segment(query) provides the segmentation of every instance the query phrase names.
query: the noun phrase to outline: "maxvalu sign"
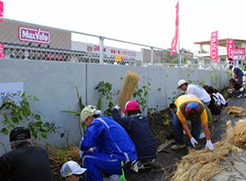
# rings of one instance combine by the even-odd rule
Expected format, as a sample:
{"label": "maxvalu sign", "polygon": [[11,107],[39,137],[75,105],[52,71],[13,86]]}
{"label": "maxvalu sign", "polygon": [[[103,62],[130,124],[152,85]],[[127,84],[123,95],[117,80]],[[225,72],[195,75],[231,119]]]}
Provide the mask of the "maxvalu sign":
{"label": "maxvalu sign", "polygon": [[20,41],[27,42],[35,43],[46,44],[50,44],[50,32],[48,31],[43,30],[40,28],[35,29],[31,28],[24,27],[20,26],[18,30],[18,37]]}

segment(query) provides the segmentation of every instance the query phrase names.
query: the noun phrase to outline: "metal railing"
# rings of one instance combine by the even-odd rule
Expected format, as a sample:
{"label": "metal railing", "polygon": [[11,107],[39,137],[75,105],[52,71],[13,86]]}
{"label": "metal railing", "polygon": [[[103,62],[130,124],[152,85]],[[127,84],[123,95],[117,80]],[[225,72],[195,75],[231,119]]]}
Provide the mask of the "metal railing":
{"label": "metal railing", "polygon": [[[56,28],[47,26],[24,22],[4,18],[0,18],[2,21],[0,25],[0,43],[3,47],[2,53],[5,58],[10,59],[36,60],[51,61],[81,62],[88,63],[115,64],[138,66],[154,65],[171,66],[179,67],[179,65],[177,60],[179,55],[175,55],[168,58],[163,57],[164,54],[170,54],[171,50],[165,49],[158,47],[121,40],[86,33],[63,29]],[[181,67],[205,68],[212,67],[211,63],[207,63],[200,57],[196,57],[191,54],[180,52]],[[42,40],[30,39],[37,35],[38,37],[38,33],[50,34],[50,43],[44,42]],[[169,60],[176,60],[176,64]],[[117,59],[119,56],[123,58],[121,60]]]}

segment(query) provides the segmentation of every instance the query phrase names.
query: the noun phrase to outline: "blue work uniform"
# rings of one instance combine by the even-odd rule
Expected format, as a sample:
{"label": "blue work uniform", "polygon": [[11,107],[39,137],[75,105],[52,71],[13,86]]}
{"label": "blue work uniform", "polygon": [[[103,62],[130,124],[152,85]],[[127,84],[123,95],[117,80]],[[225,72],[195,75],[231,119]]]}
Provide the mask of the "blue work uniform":
{"label": "blue work uniform", "polygon": [[83,165],[87,170],[87,177],[88,181],[103,181],[100,171],[101,170],[104,174],[107,177],[113,174],[122,175],[121,165],[121,161],[133,161],[137,159],[137,154],[135,149],[135,145],[127,133],[124,128],[111,118],[106,116],[99,116],[98,118],[94,119],[90,126],[88,127],[84,136],[80,144],[80,150],[85,151],[93,147],[97,148],[92,152],[87,152],[82,155],[82,159]]}
{"label": "blue work uniform", "polygon": [[114,108],[112,113],[113,119],[117,121],[119,124],[123,126],[135,144],[138,157],[138,160],[144,161],[148,161],[156,157],[157,146],[156,141],[153,135],[149,126],[149,123],[146,117],[140,114],[128,117],[121,117],[118,112],[118,110]]}

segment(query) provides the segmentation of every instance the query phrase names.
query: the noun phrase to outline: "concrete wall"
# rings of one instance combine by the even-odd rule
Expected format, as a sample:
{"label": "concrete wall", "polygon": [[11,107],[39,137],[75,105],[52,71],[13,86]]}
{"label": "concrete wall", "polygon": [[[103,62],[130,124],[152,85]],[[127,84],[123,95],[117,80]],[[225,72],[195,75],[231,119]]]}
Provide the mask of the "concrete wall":
{"label": "concrete wall", "polygon": [[[26,95],[33,95],[38,97],[40,101],[31,106],[33,111],[39,111],[45,115],[45,119],[52,122],[61,127],[60,132],[68,131],[69,137],[69,144],[78,144],[80,137],[78,122],[78,118],[68,113],[60,112],[63,110],[69,110],[74,111],[78,110],[78,100],[75,86],[77,87],[85,105],[96,105],[99,95],[95,88],[100,81],[108,82],[113,84],[113,93],[120,89],[124,82],[123,78],[129,70],[136,72],[140,75],[139,88],[147,83],[147,78],[149,78],[152,89],[147,98],[148,107],[160,110],[168,106],[172,99],[181,92],[177,88],[177,82],[181,79],[188,79],[193,81],[200,80],[204,80],[205,84],[212,85],[218,88],[228,84],[229,78],[225,71],[217,71],[195,70],[156,66],[140,67],[116,65],[94,64],[90,64],[66,62],[39,61],[23,60],[12,60],[0,59],[0,83],[23,82]],[[50,142],[53,146],[61,147],[66,145],[66,141],[57,134],[50,134],[48,140],[41,140],[40,143]],[[0,141],[4,143],[9,151],[8,137],[0,133]],[[220,77],[218,85],[214,85],[215,74]],[[0,153],[5,152],[0,144]],[[117,103],[117,95],[112,102]],[[102,110],[106,108],[105,101]],[[157,91],[160,87],[161,91]]]}

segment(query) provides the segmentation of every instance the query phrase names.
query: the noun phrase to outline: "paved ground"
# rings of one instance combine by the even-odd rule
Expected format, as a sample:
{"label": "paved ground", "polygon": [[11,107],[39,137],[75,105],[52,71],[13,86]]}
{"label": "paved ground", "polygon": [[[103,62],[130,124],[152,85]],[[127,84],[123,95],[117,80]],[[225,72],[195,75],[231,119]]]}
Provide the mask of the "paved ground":
{"label": "paved ground", "polygon": [[[181,150],[175,151],[171,150],[172,143],[163,150],[168,152],[162,152],[158,153],[156,161],[153,166],[151,171],[148,173],[131,173],[127,175],[127,180],[130,181],[169,181],[168,177],[172,172],[174,164],[181,160],[183,156],[187,154],[188,150],[185,148]],[[217,175],[212,181],[222,181],[220,180],[231,181],[246,180],[246,157],[236,155],[234,156],[239,158],[233,169],[221,172],[221,174]],[[227,116],[227,112],[223,109],[218,122],[213,122],[212,127],[210,130],[212,142],[216,142],[220,140],[224,133],[223,127],[228,120],[231,120],[234,124],[241,119],[245,119],[245,117],[231,117]],[[246,98],[231,98],[228,102],[228,106],[235,106],[244,108],[246,112]],[[198,149],[203,149],[205,145],[205,139],[199,140]],[[246,156],[246,153],[243,154]]]}

